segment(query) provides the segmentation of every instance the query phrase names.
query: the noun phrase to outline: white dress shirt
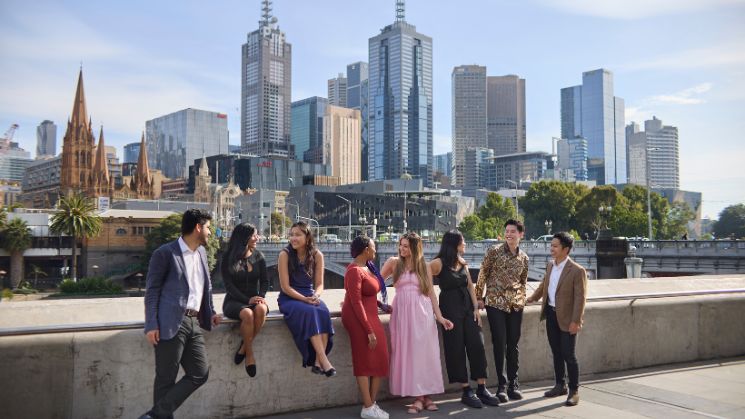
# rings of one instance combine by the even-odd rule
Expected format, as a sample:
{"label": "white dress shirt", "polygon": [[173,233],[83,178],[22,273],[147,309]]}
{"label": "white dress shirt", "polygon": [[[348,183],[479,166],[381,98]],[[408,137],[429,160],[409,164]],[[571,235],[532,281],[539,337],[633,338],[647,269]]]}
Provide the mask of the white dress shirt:
{"label": "white dress shirt", "polygon": [[552,263],[553,264],[549,280],[548,295],[548,304],[553,307],[555,307],[555,297],[560,277],[566,264],[569,257],[566,257],[561,263],[557,265],[554,260]]}
{"label": "white dress shirt", "polygon": [[198,311],[200,310],[204,288],[204,278],[201,257],[198,251],[199,247],[194,251],[191,250],[181,236],[178,241],[182,252],[185,265],[187,282],[189,287],[189,296],[187,302],[186,308]]}

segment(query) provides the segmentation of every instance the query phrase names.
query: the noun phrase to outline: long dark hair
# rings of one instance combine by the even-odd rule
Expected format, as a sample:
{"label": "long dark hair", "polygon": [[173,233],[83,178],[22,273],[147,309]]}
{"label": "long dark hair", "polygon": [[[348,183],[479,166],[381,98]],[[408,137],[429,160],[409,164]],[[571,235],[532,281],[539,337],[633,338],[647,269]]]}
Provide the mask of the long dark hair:
{"label": "long dark hair", "polygon": [[[303,266],[306,273],[312,278],[315,266],[315,262],[314,258],[315,254],[315,246],[313,234],[307,223],[300,221],[293,224],[290,229],[297,228],[306,236],[306,258]],[[300,265],[299,259],[297,255],[297,251],[289,243],[285,249],[288,253],[289,257],[289,273],[292,274]]]}
{"label": "long dark hair", "polygon": [[233,230],[228,245],[227,249],[224,254],[221,263],[221,272],[223,276],[235,275],[241,268],[240,263],[246,251],[246,247],[249,241],[256,232],[256,227],[249,223],[243,223],[238,225]]}
{"label": "long dark hair", "polygon": [[439,258],[441,261],[443,266],[451,269],[455,268],[458,263],[464,264],[463,260],[458,253],[457,247],[464,241],[463,235],[457,230],[450,230],[443,235],[439,252],[435,258]]}
{"label": "long dark hair", "polygon": [[[350,253],[353,258],[355,258],[361,254],[365,249],[369,247],[372,242],[372,239],[366,236],[358,236],[350,243]],[[385,281],[372,260],[368,260],[366,263],[367,268],[375,275],[379,283],[383,303],[387,303],[387,291]]]}

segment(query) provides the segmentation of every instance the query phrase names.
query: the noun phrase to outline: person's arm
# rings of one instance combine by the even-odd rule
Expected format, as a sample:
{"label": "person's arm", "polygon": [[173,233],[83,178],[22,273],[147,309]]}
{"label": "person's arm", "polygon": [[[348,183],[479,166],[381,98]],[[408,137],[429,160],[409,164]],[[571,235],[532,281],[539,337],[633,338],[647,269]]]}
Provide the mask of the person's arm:
{"label": "person's arm", "polygon": [[380,272],[385,281],[388,278],[393,274],[395,265],[397,262],[397,257],[390,257],[384,264]]}
{"label": "person's arm", "polygon": [[262,255],[258,262],[259,272],[259,297],[265,298],[267,292],[269,288],[270,283],[267,271],[266,261]]}
{"label": "person's arm", "polygon": [[489,278],[493,275],[492,274],[495,256],[495,247],[490,247],[487,251],[483,258],[475,289],[475,295],[478,302],[477,306],[479,309],[483,308],[484,303],[483,302],[485,289]]}
{"label": "person's arm", "polygon": [[362,284],[364,279],[358,268],[348,269],[345,275],[344,282],[344,286],[348,300],[355,316],[364,330],[368,335],[374,332],[366,314],[362,300]]}
{"label": "person's arm", "polygon": [[481,316],[479,312],[479,307],[475,291],[475,287],[471,278],[470,272],[467,265],[463,264],[466,273],[467,281],[467,289],[471,299],[473,305],[474,311],[474,319],[481,328],[482,325]]}
{"label": "person's arm", "polygon": [[449,330],[453,328],[453,323],[449,320],[443,317],[438,303],[437,297],[434,290],[434,286],[431,272],[428,265],[426,263],[427,269],[427,279],[430,288],[429,295],[437,323],[441,323],[445,330]]}
{"label": "person's arm", "polygon": [[297,300],[312,304],[312,298],[304,296],[298,292],[290,285],[288,263],[289,257],[286,251],[282,250],[280,253],[278,259],[278,271],[280,286],[283,293]]}
{"label": "person's arm", "polygon": [[442,262],[440,258],[434,258],[429,264],[430,270],[433,277],[439,275],[442,269]]}
{"label": "person's arm", "polygon": [[315,263],[314,270],[314,287],[316,299],[320,299],[320,297],[324,290],[324,278],[325,268],[324,257],[321,251],[317,250],[315,251],[314,262]]}
{"label": "person's arm", "polygon": [[550,280],[550,273],[548,267],[549,265],[547,264],[546,272],[543,279],[536,290],[532,294],[531,296],[527,298],[526,302],[528,303],[537,302],[541,300],[543,296],[544,290]]}
{"label": "person's arm", "polygon": [[153,345],[157,345],[159,338],[158,309],[162,287],[169,269],[169,262],[165,253],[159,247],[151,256],[148,269],[146,281],[146,288],[144,300],[145,304],[145,326],[144,330],[148,341]]}
{"label": "person's arm", "polygon": [[582,326],[582,321],[586,300],[587,278],[586,272],[583,268],[579,267],[580,273],[575,276],[573,283],[573,294],[574,304],[572,314],[572,320],[569,327],[570,334],[574,334],[578,333]]}
{"label": "person's arm", "polygon": [[[238,274],[237,272],[232,272],[229,266],[222,266],[223,282],[225,286],[227,295],[236,300],[244,303],[248,303],[250,298],[239,289],[235,282]],[[225,260],[222,261],[225,263]]]}
{"label": "person's arm", "polygon": [[523,269],[521,273],[521,277],[520,279],[521,283],[523,286],[527,284],[529,269],[529,259],[527,255],[526,256],[523,261]]}

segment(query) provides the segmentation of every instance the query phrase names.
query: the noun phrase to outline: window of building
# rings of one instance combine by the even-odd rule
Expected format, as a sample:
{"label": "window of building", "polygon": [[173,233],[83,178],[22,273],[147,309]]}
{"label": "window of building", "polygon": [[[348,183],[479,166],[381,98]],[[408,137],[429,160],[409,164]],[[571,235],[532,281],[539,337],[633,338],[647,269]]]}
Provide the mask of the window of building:
{"label": "window of building", "polygon": [[116,235],[121,236],[125,235],[127,234],[126,229],[122,228],[118,228],[116,231]]}

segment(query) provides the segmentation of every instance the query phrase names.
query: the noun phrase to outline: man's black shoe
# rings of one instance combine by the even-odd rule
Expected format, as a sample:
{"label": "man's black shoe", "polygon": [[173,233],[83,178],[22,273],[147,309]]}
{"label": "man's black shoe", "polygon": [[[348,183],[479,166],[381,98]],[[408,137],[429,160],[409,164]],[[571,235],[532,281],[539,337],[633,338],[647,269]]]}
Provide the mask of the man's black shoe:
{"label": "man's black shoe", "polygon": [[489,390],[485,388],[477,390],[476,395],[481,402],[486,405],[491,406],[498,406],[500,401],[495,395],[489,392]]}
{"label": "man's black shoe", "polygon": [[497,390],[497,395],[496,395],[499,400],[500,403],[505,403],[508,401],[508,397],[504,386],[499,386]]}
{"label": "man's black shoe", "polygon": [[467,406],[474,408],[483,408],[483,405],[480,399],[474,393],[472,389],[469,388],[464,390],[462,395],[461,402]]}
{"label": "man's black shoe", "polygon": [[507,391],[507,395],[510,400],[519,400],[523,399],[523,395],[522,394],[519,390],[519,384],[516,382],[512,382],[508,387]]}
{"label": "man's black shoe", "polygon": [[578,390],[573,390],[571,391],[570,391],[567,399],[565,403],[568,406],[575,406],[579,403],[579,399]]}
{"label": "man's black shoe", "polygon": [[557,396],[567,395],[567,387],[563,385],[556,384],[553,388],[549,390],[544,393],[544,397],[548,398],[559,397]]}

